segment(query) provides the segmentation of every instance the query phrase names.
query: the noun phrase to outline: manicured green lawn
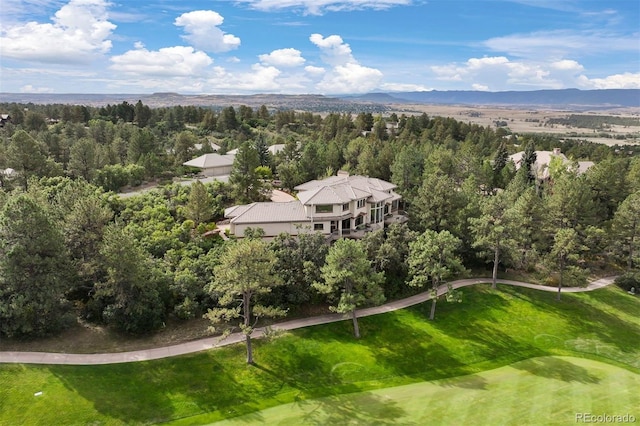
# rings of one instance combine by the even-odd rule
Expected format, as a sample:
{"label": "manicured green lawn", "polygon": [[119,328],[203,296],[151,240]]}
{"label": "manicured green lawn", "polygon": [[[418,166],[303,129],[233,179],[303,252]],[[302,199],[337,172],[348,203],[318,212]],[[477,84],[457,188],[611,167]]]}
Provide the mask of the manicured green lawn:
{"label": "manicured green lawn", "polygon": [[563,425],[576,423],[576,416],[585,413],[595,414],[628,415],[640,422],[640,376],[622,368],[592,360],[570,357],[539,357],[481,373],[465,376],[343,395],[331,396],[285,404],[235,418],[214,423],[218,426],[248,425],[258,423],[272,425],[298,425],[302,424],[327,425],[357,424],[362,425],[383,424],[423,425],[430,424],[458,425],[473,424],[542,425]]}
{"label": "manicured green lawn", "polygon": [[[556,302],[554,294],[502,286],[495,292],[484,286],[464,289],[464,303],[456,304],[439,303],[435,322],[427,321],[429,305],[361,319],[362,340],[354,341],[349,321],[299,330],[269,342],[257,342],[255,352],[256,366],[244,365],[244,347],[240,345],[192,355],[150,362],[88,367],[0,365],[0,425],[27,424],[135,424],[173,421],[182,424],[201,424],[249,413],[286,403],[479,373],[535,357],[559,355],[589,358],[615,365],[635,374],[640,374],[640,300],[612,287],[585,294],[564,294],[562,302]],[[527,388],[517,388],[521,398],[529,398]],[[602,386],[603,395],[610,391]]]}

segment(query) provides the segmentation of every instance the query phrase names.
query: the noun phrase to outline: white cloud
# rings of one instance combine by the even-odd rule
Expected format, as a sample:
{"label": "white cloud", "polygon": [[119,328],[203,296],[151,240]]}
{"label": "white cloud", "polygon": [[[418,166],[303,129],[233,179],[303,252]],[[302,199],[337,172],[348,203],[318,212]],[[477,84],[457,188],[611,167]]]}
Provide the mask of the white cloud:
{"label": "white cloud", "polygon": [[35,87],[30,84],[21,87],[20,90],[21,93],[53,93],[53,89],[46,87]]}
{"label": "white cloud", "polygon": [[377,87],[383,76],[382,72],[377,69],[360,65],[353,55],[350,46],[344,42],[340,36],[336,35],[331,35],[325,38],[320,34],[313,34],[309,37],[311,42],[320,48],[322,60],[333,68],[327,71],[322,79],[315,87],[322,93],[336,94],[341,93],[362,93],[370,91]]}
{"label": "white cloud", "polygon": [[0,54],[4,57],[37,62],[54,63],[82,63],[87,62],[99,55],[109,52],[112,46],[109,38],[116,26],[108,20],[107,8],[108,2],[103,0],[72,0],[59,9],[51,19],[51,23],[30,22],[11,25],[2,29],[0,39]]}
{"label": "white cloud", "polygon": [[299,50],[290,48],[281,49],[275,50],[268,54],[259,55],[260,62],[277,67],[294,67],[303,65],[305,63],[305,59],[301,56],[301,52]]}
{"label": "white cloud", "polygon": [[589,79],[584,76],[580,76],[579,80],[583,85],[584,87],[596,89],[640,89],[640,73],[624,73],[622,74],[617,74],[602,78],[597,78]]}
{"label": "white cloud", "polygon": [[624,52],[637,52],[638,46],[638,34],[623,35],[601,31],[553,30],[555,31],[542,31],[525,34],[516,34],[488,39],[483,44],[493,51],[506,53],[512,56],[527,58],[558,58],[570,55],[576,57],[597,53]]}
{"label": "white cloud", "polygon": [[215,52],[226,52],[238,48],[241,42],[239,38],[233,35],[224,33],[219,27],[223,23],[224,19],[221,15],[214,11],[208,10],[199,10],[182,14],[173,22],[177,26],[183,27],[186,34],[181,37],[200,50]]}
{"label": "white cloud", "polygon": [[342,38],[338,35],[331,35],[325,38],[320,34],[315,33],[310,36],[310,41],[318,47],[320,48],[322,55],[322,60],[327,63],[333,66],[339,65],[352,62],[355,62],[350,46],[344,42]]}
{"label": "white cloud", "polygon": [[310,75],[315,76],[320,76],[326,73],[325,69],[321,67],[311,66],[307,66],[303,69]]}
{"label": "white cloud", "polygon": [[286,9],[292,9],[302,11],[306,14],[315,15],[320,15],[326,12],[348,11],[369,9],[378,10],[385,10],[392,7],[412,4],[412,0],[238,0],[238,2],[248,4],[253,8],[260,10],[266,11]]}
{"label": "white cloud", "polygon": [[348,93],[365,93],[371,91],[377,87],[383,76],[382,72],[376,69],[362,66],[354,63],[349,63],[334,67],[316,87],[323,93],[331,94]]}
{"label": "white cloud", "polygon": [[431,89],[423,85],[418,84],[406,83],[383,83],[379,86],[382,90],[392,92],[401,92],[422,91],[427,91]]}
{"label": "white cloud", "polygon": [[567,71],[582,72],[584,69],[584,67],[576,61],[572,60],[559,60],[561,61],[552,62],[550,65],[551,68],[558,70]]}
{"label": "white cloud", "polygon": [[489,89],[489,87],[485,85],[479,84],[473,84],[472,87],[473,90],[480,91],[488,91]]}
{"label": "white cloud", "polygon": [[438,80],[466,83],[472,90],[490,90],[494,91],[509,90],[554,89],[574,88],[591,89],[620,88],[640,88],[640,73],[631,73],[617,74],[602,78],[587,78],[584,66],[575,60],[563,59],[551,62],[533,61],[513,61],[501,56],[501,57],[472,58],[463,64],[455,63],[430,67]]}
{"label": "white cloud", "polygon": [[112,62],[110,69],[135,75],[148,76],[196,76],[201,73],[205,72],[207,67],[214,62],[206,53],[194,50],[194,48],[189,46],[179,46],[163,48],[156,51],[149,51],[138,43],[136,49],[128,51],[121,55],[110,58]]}

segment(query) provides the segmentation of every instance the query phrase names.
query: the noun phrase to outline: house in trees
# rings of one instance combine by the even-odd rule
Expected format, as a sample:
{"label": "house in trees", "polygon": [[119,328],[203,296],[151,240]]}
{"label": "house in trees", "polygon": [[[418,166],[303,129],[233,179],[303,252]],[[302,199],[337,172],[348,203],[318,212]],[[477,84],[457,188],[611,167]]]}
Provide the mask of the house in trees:
{"label": "house in trees", "polygon": [[340,172],[336,175],[322,180],[315,180],[296,186],[297,200],[285,203],[263,202],[234,206],[225,210],[225,217],[230,219],[230,233],[242,238],[247,228],[262,228],[267,239],[284,232],[294,235],[307,232],[319,232],[331,239],[343,237],[359,238],[366,232],[382,228],[385,224],[406,222],[407,218],[399,208],[401,196],[394,191],[395,185],[384,180],[355,175],[351,176],[345,172]]}
{"label": "house in trees", "polygon": [[[549,178],[549,166],[554,158],[560,158],[567,167],[571,166],[574,162],[570,160],[562,153],[560,148],[554,148],[553,151],[535,151],[536,159],[532,169],[539,180],[545,180]],[[522,151],[509,156],[509,159],[514,162],[517,171],[523,163],[524,151]],[[577,161],[576,163],[578,173],[584,173],[595,164],[590,161]]]}
{"label": "house in trees", "polygon": [[0,114],[0,127],[4,127],[5,124],[11,121],[11,118],[9,114]]}
{"label": "house in trees", "polygon": [[235,157],[232,155],[222,155],[215,153],[209,153],[183,163],[183,165],[200,169],[202,174],[205,176],[220,176],[229,175],[232,169]]}

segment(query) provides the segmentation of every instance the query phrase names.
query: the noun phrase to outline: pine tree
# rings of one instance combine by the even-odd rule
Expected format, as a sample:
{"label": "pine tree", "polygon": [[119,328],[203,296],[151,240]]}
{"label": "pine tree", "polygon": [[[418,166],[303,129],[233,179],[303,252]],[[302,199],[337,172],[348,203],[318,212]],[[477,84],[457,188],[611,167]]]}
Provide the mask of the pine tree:
{"label": "pine tree", "polygon": [[66,309],[65,295],[69,288],[69,261],[62,236],[48,212],[46,208],[29,195],[22,194],[9,198],[0,212],[0,334],[7,336],[41,336],[60,329],[64,324]]}

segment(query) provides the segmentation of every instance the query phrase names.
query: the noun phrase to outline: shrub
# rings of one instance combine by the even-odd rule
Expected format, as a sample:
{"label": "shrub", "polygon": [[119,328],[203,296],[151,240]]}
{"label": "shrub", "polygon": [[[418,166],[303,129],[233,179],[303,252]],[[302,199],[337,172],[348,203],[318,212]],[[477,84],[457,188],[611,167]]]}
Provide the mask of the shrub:
{"label": "shrub", "polygon": [[617,285],[621,288],[626,291],[630,291],[632,287],[635,288],[636,293],[640,293],[640,272],[628,272],[616,278],[615,283]]}

